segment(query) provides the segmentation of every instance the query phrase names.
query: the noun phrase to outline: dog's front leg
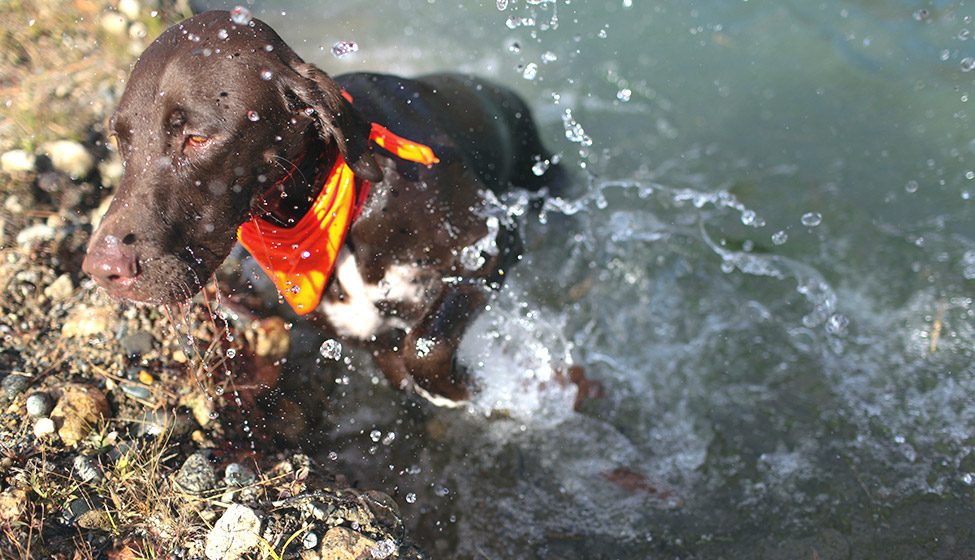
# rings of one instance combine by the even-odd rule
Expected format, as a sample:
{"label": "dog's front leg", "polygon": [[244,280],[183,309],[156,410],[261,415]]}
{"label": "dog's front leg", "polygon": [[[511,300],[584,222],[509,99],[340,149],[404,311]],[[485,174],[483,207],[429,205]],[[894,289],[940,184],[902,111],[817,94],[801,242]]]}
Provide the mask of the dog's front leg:
{"label": "dog's front leg", "polygon": [[427,314],[400,342],[395,348],[374,350],[373,354],[377,364],[392,384],[402,387],[412,379],[424,395],[437,404],[466,401],[470,395],[469,378],[456,361],[456,351],[466,327],[482,308],[486,297],[482,289],[472,284],[447,284]]}

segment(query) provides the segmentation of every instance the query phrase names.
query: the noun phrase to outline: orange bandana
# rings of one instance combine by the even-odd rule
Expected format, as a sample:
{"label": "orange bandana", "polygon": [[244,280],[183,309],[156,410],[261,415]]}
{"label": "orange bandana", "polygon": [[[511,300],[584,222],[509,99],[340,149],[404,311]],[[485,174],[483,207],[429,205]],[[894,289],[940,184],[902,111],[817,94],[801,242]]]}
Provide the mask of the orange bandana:
{"label": "orange bandana", "polygon": [[[299,315],[307,314],[317,307],[349,228],[361,209],[370,186],[369,182],[358,179],[339,155],[319,195],[308,212],[293,227],[287,228],[275,225],[257,216],[238,227],[237,236],[240,243],[263,268],[285,299]],[[369,139],[400,158],[430,166],[439,161],[429,147],[409,141],[397,136],[378,124],[373,122]]]}

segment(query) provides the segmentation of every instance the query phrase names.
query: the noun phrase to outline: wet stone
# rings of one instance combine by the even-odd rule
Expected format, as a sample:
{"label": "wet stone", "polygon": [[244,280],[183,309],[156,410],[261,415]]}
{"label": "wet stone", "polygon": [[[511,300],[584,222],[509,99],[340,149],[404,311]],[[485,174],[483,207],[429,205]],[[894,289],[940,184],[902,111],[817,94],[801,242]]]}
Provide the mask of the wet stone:
{"label": "wet stone", "polygon": [[323,539],[319,550],[322,560],[356,560],[360,558],[373,558],[373,552],[377,547],[376,541],[345,527],[334,527],[327,532]]}
{"label": "wet stone", "polygon": [[36,159],[35,155],[25,150],[17,149],[3,153],[0,157],[0,170],[9,173],[22,173],[34,171],[36,167]]}
{"label": "wet stone", "polygon": [[87,500],[83,498],[77,498],[70,502],[65,508],[62,513],[62,521],[67,525],[71,525],[76,523],[82,515],[92,510],[91,506]]}
{"label": "wet stone", "polygon": [[62,301],[70,297],[73,292],[74,288],[70,275],[66,274],[62,274],[53,282],[45,288],[43,292],[46,297],[55,302]]}
{"label": "wet stone", "polygon": [[261,536],[261,518],[258,512],[239,504],[232,504],[207,535],[205,553],[208,560],[234,560],[253,550],[258,546]]}
{"label": "wet stone", "polygon": [[178,486],[185,491],[191,494],[200,494],[214,488],[216,481],[216,476],[212,467],[205,453],[203,452],[197,452],[187,458],[177,475],[176,474],[175,480]]}
{"label": "wet stone", "polygon": [[126,335],[120,340],[120,344],[125,355],[130,356],[141,356],[151,351],[154,344],[154,340],[150,332],[139,330]]}
{"label": "wet stone", "polygon": [[28,387],[30,382],[30,377],[28,376],[16,373],[12,373],[4,378],[2,382],[0,382],[0,388],[2,388],[4,396],[8,399],[13,399]]}
{"label": "wet stone", "polygon": [[104,476],[97,464],[89,456],[79,455],[73,460],[73,471],[82,481],[87,483],[100,481]]}
{"label": "wet stone", "polygon": [[35,419],[45,417],[53,410],[53,404],[51,398],[47,393],[40,392],[36,392],[27,397],[25,405],[27,412],[30,417]]}
{"label": "wet stone", "polygon": [[163,434],[168,434],[171,440],[180,440],[190,433],[194,426],[192,420],[171,410],[156,410],[144,412],[137,422],[134,431],[136,437],[149,436],[157,436]]}
{"label": "wet stone", "polygon": [[245,466],[238,463],[231,463],[225,468],[224,482],[227,486],[234,487],[244,487],[254,483],[256,480],[256,474],[250,469]]}

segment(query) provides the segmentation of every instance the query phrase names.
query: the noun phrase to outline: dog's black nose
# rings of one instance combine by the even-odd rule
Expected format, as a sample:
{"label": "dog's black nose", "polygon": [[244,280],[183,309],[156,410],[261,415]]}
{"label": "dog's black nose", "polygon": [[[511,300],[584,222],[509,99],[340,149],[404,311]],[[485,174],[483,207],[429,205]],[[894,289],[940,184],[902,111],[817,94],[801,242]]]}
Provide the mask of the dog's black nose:
{"label": "dog's black nose", "polygon": [[134,283],[140,272],[138,258],[114,237],[110,235],[90,246],[82,266],[83,271],[94,279],[97,283],[111,292],[124,291]]}

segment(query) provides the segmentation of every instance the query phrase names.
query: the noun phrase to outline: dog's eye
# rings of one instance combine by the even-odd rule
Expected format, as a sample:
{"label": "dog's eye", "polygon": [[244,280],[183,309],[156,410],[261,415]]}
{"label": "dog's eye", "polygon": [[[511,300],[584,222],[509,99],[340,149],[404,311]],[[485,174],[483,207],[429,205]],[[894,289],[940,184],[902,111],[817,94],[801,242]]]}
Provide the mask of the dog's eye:
{"label": "dog's eye", "polygon": [[202,148],[206,146],[210,143],[211,139],[208,137],[200,135],[189,135],[186,139],[186,146],[190,148]]}

